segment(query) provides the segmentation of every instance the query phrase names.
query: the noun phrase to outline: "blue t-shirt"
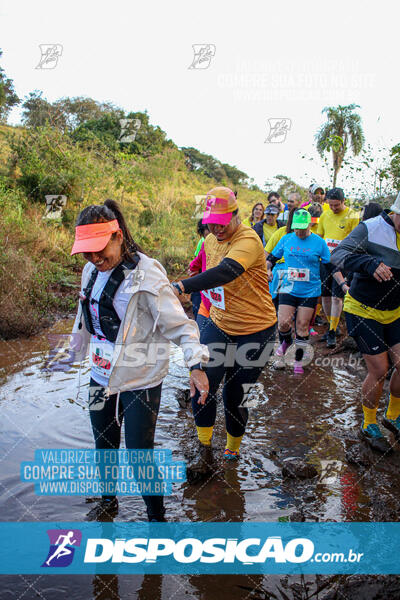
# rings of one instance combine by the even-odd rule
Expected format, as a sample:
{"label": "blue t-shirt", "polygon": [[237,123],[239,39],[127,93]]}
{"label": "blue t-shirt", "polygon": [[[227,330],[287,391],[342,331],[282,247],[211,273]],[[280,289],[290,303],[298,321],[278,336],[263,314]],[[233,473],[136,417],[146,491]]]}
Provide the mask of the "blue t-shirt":
{"label": "blue t-shirt", "polygon": [[280,288],[280,293],[289,293],[297,297],[305,298],[310,297],[318,297],[321,293],[320,262],[326,263],[330,263],[330,253],[326,242],[319,236],[312,232],[306,239],[301,239],[294,233],[283,236],[271,254],[278,259],[284,257],[287,274],[287,281],[284,286]]}

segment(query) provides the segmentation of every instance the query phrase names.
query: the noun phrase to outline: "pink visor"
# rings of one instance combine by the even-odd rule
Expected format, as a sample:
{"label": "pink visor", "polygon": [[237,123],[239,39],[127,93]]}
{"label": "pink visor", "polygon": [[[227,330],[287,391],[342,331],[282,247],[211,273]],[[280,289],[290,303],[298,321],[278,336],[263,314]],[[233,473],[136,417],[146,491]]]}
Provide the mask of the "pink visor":
{"label": "pink visor", "polygon": [[75,241],[71,251],[71,255],[88,252],[98,252],[104,249],[110,240],[112,234],[120,229],[117,219],[108,222],[96,223],[78,226],[75,229]]}

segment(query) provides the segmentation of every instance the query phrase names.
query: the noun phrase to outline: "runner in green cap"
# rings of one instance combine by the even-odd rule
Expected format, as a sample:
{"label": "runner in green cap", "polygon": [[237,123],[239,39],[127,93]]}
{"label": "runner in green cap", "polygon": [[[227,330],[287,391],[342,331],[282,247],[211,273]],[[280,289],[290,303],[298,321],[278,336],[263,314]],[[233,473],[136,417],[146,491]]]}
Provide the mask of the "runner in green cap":
{"label": "runner in green cap", "polygon": [[318,298],[321,292],[320,263],[330,263],[330,255],[328,247],[325,241],[317,235],[311,232],[311,216],[309,212],[303,209],[298,209],[293,214],[292,227],[294,232],[284,236],[269,255],[267,260],[268,276],[272,279],[271,269],[279,259],[284,258],[287,271],[286,281],[280,289],[279,298],[278,323],[279,338],[281,343],[276,352],[278,359],[276,366],[284,366],[283,358],[287,350],[292,343],[292,325],[293,317],[296,313],[295,329],[296,337],[296,347],[294,367],[294,374],[304,374],[302,361],[309,339],[309,327]]}

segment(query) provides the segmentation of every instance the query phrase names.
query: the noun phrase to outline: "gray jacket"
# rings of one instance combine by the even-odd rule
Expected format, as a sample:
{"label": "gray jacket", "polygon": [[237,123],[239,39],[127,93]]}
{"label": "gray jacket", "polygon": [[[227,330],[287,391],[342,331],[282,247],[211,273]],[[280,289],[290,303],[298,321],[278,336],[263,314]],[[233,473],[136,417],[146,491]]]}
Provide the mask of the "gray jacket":
{"label": "gray jacket", "polygon": [[[209,358],[208,348],[200,343],[198,325],[187,317],[169,282],[165,270],[159,262],[139,252],[140,260],[135,270],[129,271],[128,277],[132,279],[131,295],[124,318],[121,322],[114,348],[107,393],[111,395],[120,392],[158,385],[168,373],[170,341],[182,347],[186,364],[189,368],[197,363],[207,363]],[[76,361],[83,361],[88,354],[91,334],[87,330],[80,303],[73,328],[71,345]],[[94,266],[88,262],[83,269],[81,289],[85,289]]]}

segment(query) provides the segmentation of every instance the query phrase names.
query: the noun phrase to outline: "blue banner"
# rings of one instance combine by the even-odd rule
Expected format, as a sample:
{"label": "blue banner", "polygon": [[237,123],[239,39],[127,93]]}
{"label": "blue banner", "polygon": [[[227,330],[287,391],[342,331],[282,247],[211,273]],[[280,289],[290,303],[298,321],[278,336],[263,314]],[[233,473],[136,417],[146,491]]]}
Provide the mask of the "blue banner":
{"label": "blue banner", "polygon": [[264,522],[232,523],[76,523],[55,523],[5,522],[1,524],[0,574],[123,574],[160,573],[185,574],[399,574],[400,570],[398,551],[400,543],[400,523],[268,523]]}

